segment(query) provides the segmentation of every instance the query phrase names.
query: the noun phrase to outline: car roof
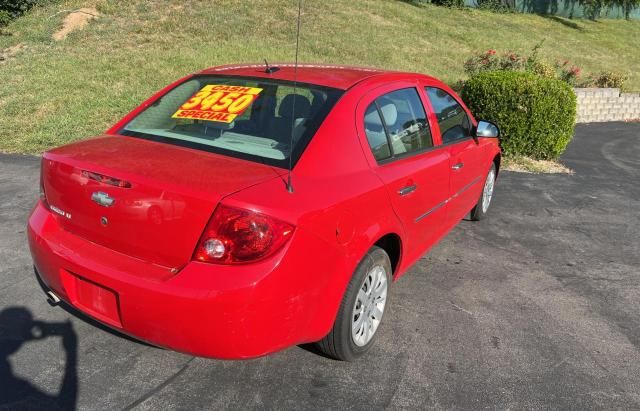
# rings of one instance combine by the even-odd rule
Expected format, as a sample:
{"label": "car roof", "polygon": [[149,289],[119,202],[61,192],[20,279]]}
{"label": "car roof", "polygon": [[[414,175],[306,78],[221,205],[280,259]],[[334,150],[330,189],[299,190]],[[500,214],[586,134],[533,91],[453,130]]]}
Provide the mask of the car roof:
{"label": "car roof", "polygon": [[[277,67],[280,69],[271,73],[265,72],[266,64],[250,64],[228,65],[213,67],[203,70],[198,74],[204,74],[233,75],[247,77],[255,77],[291,81],[295,79],[299,82],[312,84],[339,89],[345,90],[366,79],[376,76],[395,73],[399,74],[400,72],[391,71],[374,68],[319,64],[298,64],[297,68],[297,72],[294,76],[294,64],[290,63],[271,63],[269,67]],[[415,75],[415,73],[404,73],[407,74]]]}

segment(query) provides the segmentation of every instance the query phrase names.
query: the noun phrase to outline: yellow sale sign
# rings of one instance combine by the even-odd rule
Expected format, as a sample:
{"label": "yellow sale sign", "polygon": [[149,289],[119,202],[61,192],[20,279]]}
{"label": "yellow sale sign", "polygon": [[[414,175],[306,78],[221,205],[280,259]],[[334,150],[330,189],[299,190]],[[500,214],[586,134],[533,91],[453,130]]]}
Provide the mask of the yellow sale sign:
{"label": "yellow sale sign", "polygon": [[176,111],[171,118],[192,119],[230,123],[238,116],[242,114],[257,97],[262,90],[261,88],[227,85],[207,85],[195,94]]}

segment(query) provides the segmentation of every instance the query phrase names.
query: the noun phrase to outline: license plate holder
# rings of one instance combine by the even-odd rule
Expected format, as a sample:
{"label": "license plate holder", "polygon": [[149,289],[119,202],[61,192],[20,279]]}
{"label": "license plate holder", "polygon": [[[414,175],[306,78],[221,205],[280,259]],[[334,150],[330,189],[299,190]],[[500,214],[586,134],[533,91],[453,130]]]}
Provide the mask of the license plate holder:
{"label": "license plate holder", "polygon": [[102,322],[115,327],[122,328],[119,304],[118,294],[114,291],[62,269],[61,275],[64,287],[71,303],[82,311],[97,319]]}

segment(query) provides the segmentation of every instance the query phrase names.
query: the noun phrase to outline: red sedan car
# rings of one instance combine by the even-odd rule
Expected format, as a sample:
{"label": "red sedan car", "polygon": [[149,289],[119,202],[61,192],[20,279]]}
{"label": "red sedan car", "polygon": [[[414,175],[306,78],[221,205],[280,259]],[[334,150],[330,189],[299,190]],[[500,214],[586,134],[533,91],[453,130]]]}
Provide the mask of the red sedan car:
{"label": "red sedan car", "polygon": [[229,359],[261,356],[296,344],[315,342],[327,355],[349,361],[370,349],[388,304],[389,288],[422,255],[470,212],[473,220],[483,219],[489,207],[500,162],[497,126],[476,120],[456,94],[442,82],[424,75],[370,69],[305,65],[293,66],[244,65],[215,67],[179,80],[154,95],[102,135],[44,152],[41,173],[41,196],[28,221],[28,237],[36,271],[51,300],[65,302],[112,328],[152,344],[196,355]]}

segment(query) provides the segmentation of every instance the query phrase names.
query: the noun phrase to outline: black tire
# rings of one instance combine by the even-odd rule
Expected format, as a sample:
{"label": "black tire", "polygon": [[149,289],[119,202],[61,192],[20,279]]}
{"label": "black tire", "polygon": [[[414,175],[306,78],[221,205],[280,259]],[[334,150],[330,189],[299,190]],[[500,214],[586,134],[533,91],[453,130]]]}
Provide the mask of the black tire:
{"label": "black tire", "polygon": [[492,163],[491,167],[484,179],[483,189],[479,197],[478,201],[471,211],[470,216],[471,220],[475,221],[479,221],[484,219],[489,211],[491,202],[490,202],[485,211],[482,206],[483,200],[483,195],[489,176],[493,174],[494,183],[497,176],[496,168],[495,163]]}
{"label": "black tire", "polygon": [[386,277],[387,291],[383,314],[387,309],[389,301],[389,290],[392,279],[391,275],[392,271],[389,255],[380,247],[374,246],[369,250],[356,269],[349,284],[341,302],[335,322],[329,334],[317,343],[319,350],[326,355],[337,360],[351,361],[361,356],[370,349],[379,333],[379,325],[369,341],[364,346],[358,346],[354,341],[351,330],[353,310],[359,291],[364,284],[364,280],[375,266],[379,265],[384,269]]}

